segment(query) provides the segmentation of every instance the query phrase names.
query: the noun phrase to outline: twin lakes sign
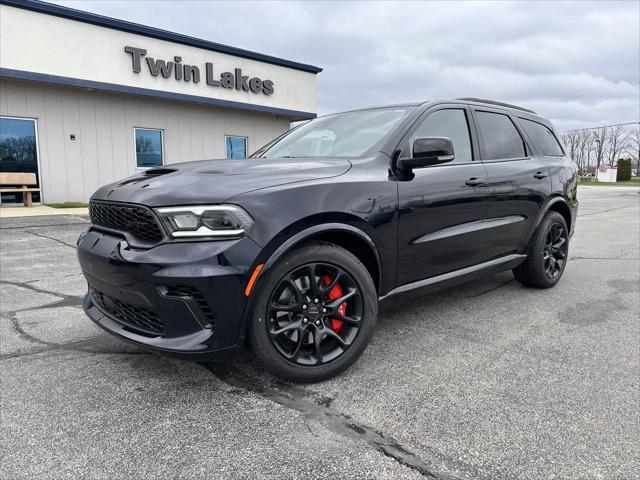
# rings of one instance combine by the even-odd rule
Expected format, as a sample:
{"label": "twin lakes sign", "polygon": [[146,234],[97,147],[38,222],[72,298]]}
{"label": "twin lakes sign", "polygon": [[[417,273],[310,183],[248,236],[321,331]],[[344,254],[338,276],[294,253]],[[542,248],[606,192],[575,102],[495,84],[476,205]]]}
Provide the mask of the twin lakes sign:
{"label": "twin lakes sign", "polygon": [[[131,56],[132,71],[137,74],[141,73],[143,58],[150,74],[155,77],[161,76],[165,78],[173,77],[179,81],[198,83],[201,81],[201,72],[199,67],[195,65],[183,64],[181,56],[174,56],[173,61],[167,61],[147,56],[147,50],[130,46],[125,46],[123,51]],[[216,76],[213,63],[206,61],[204,71],[204,79],[206,84],[210,86],[252,92],[257,94],[262,93],[266,95],[274,94],[274,83],[270,80],[263,80],[258,77],[243,76],[241,68],[235,68],[233,72],[223,72]]]}

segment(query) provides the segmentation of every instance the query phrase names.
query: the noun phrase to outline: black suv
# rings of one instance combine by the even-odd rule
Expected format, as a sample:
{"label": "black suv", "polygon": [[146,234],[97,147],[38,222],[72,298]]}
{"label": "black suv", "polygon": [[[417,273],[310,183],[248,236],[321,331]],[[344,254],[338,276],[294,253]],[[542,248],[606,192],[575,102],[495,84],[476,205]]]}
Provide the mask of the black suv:
{"label": "black suv", "polygon": [[109,333],[142,346],[196,360],[212,361],[235,355],[247,338],[257,358],[278,376],[299,381],[318,381],[343,371],[360,356],[373,334],[379,299],[420,287],[451,285],[477,275],[511,268],[517,280],[530,287],[547,288],[558,282],[566,265],[569,239],[576,221],[577,170],[555,135],[551,124],[528,109],[479,99],[460,99],[357,110],[318,118],[285,133],[245,160],[194,161],[153,169],[99,189],[90,200],[91,227],[78,240],[78,258],[90,288],[82,305],[90,318]]}

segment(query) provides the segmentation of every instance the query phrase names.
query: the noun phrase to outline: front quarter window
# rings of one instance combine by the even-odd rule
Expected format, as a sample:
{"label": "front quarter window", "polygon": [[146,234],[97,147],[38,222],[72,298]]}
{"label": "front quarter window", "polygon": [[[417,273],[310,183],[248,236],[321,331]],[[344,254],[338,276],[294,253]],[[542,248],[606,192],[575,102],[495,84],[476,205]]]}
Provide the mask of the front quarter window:
{"label": "front quarter window", "polygon": [[388,136],[410,112],[415,107],[403,106],[355,111],[332,115],[315,119],[293,130],[283,137],[257,152],[255,157],[262,158],[293,158],[316,157],[360,157],[373,150],[380,147]]}

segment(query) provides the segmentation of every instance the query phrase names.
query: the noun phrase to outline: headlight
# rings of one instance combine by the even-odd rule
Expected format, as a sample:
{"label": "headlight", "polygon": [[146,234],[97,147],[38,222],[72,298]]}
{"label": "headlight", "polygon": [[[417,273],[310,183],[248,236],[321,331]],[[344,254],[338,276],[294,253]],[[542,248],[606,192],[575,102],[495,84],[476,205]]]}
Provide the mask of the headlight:
{"label": "headlight", "polygon": [[247,233],[253,224],[253,220],[245,210],[235,205],[212,205],[205,206],[163,207],[156,210],[166,228],[174,238],[204,237],[226,237],[241,236]]}

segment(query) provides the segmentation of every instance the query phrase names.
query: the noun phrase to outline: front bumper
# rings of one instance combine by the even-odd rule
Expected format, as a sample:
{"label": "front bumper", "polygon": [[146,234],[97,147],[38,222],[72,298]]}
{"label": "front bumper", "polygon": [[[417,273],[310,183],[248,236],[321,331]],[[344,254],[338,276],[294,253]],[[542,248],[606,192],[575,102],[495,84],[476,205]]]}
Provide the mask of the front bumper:
{"label": "front bumper", "polygon": [[260,251],[259,246],[248,237],[234,240],[199,242],[166,243],[144,250],[132,248],[125,239],[113,234],[91,229],[79,237],[77,251],[82,271],[89,285],[89,290],[83,301],[83,307],[88,316],[103,329],[122,339],[147,348],[200,361],[213,360],[234,354],[241,347],[247,301],[244,292],[250,270]]}

